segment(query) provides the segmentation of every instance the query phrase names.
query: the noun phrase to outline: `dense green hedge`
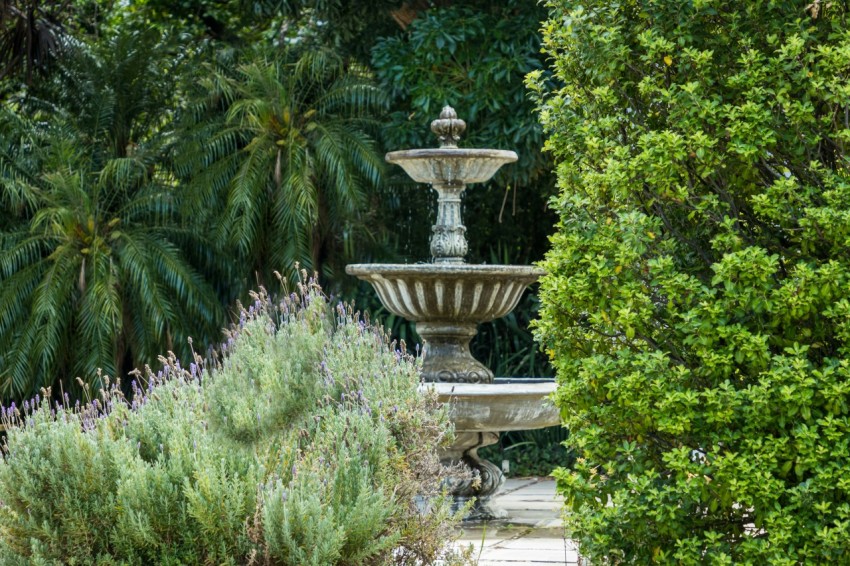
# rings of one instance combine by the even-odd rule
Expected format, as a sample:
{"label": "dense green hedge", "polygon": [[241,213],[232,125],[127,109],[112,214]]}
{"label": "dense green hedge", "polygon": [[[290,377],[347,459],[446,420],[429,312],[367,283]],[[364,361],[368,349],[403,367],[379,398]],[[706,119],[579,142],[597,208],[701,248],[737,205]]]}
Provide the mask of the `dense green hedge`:
{"label": "dense green hedge", "polygon": [[552,91],[531,77],[551,150],[558,160],[560,225],[544,265],[549,272],[542,285],[543,315],[537,331],[554,358],[560,384],[558,398],[578,460],[573,472],[562,471],[558,480],[570,508],[569,524],[585,555],[614,563],[747,564],[847,563],[850,559],[850,165],[850,31],[846,2],[749,1],[551,0],[544,42],[562,86]]}

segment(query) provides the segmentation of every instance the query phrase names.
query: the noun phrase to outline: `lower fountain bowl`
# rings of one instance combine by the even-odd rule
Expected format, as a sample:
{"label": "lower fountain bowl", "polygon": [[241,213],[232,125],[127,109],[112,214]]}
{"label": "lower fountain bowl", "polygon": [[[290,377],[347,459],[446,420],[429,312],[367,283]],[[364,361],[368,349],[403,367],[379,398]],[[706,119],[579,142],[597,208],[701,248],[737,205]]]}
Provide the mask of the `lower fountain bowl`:
{"label": "lower fountain bowl", "polygon": [[440,401],[449,404],[450,418],[454,424],[456,431],[475,432],[497,432],[543,428],[560,424],[560,412],[549,399],[556,388],[554,381],[549,379],[496,378],[492,384],[437,383],[422,384],[422,388],[431,388],[436,391]]}

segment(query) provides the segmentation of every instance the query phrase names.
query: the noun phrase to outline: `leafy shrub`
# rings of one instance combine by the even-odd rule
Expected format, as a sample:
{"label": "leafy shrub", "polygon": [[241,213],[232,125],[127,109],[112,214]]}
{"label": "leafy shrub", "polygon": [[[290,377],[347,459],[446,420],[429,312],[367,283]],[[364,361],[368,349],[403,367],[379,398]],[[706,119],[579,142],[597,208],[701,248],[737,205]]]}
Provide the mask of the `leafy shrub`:
{"label": "leafy shrub", "polygon": [[847,249],[850,226],[850,104],[850,30],[846,3],[771,1],[620,2],[551,0],[544,44],[563,87],[551,91],[530,76],[558,168],[562,192],[555,202],[562,218],[545,263],[539,336],[554,355],[559,381],[559,402],[578,458],[574,470],[559,472],[560,486],[572,511],[568,520],[585,556],[612,563],[743,564],[849,563],[850,559],[850,305],[850,266]]}
{"label": "leafy shrub", "polygon": [[[438,490],[443,473],[434,449],[449,437],[447,417],[434,396],[418,392],[418,367],[406,353],[393,349],[382,334],[341,305],[331,309],[317,286],[310,285],[276,303],[260,293],[222,346],[223,353],[202,361],[198,355],[187,369],[174,358],[163,358],[164,370],[137,375],[129,402],[115,385],[89,404],[73,406],[38,398],[20,408],[2,409],[8,432],[0,474],[0,560],[1,564],[362,564],[431,563],[439,558],[461,560],[447,551],[454,518]],[[431,504],[417,503],[417,496],[425,496]]]}

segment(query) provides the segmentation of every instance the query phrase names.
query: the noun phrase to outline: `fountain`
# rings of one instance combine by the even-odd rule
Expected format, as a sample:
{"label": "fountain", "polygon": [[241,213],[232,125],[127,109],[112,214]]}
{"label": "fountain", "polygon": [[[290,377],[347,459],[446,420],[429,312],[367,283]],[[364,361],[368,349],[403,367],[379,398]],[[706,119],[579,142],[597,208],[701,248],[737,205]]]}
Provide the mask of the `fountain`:
{"label": "fountain", "polygon": [[510,265],[471,265],[464,262],[467,249],[466,230],[461,221],[461,197],[467,184],[488,181],[502,165],[518,160],[515,151],[458,148],[457,143],[466,125],[448,105],[430,127],[441,143],[439,148],[396,151],[386,154],[386,161],[399,165],[417,182],[429,184],[438,194],[437,222],[432,228],[430,247],[433,262],[428,264],[356,264],[346,266],[346,272],[371,283],[387,310],[416,323],[416,331],[424,341],[422,377],[427,386],[436,389],[441,402],[448,402],[457,440],[442,456],[446,462],[464,462],[475,472],[473,480],[455,480],[451,486],[453,495],[461,502],[474,496],[475,503],[467,519],[478,520],[504,518],[504,513],[489,504],[489,499],[505,481],[500,468],[477,455],[478,448],[497,442],[501,431],[534,429],[559,424],[559,413],[546,399],[556,388],[552,380],[538,380],[494,378],[493,373],[471,355],[468,345],[477,332],[477,325],[506,315],[514,309],[526,287],[537,280],[545,272],[537,267]]}

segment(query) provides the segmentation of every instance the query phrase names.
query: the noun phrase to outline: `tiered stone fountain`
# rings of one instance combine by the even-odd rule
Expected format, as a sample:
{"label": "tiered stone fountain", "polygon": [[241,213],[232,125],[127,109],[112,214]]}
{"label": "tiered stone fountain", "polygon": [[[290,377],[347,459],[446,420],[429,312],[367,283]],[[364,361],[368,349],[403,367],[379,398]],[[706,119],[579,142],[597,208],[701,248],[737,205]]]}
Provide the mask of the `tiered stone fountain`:
{"label": "tiered stone fountain", "polygon": [[468,519],[477,520],[504,518],[504,513],[489,506],[489,499],[505,481],[500,468],[477,455],[477,448],[497,442],[501,431],[533,429],[559,424],[558,412],[547,399],[556,386],[550,381],[494,378],[493,373],[471,355],[468,345],[477,332],[477,324],[504,316],[513,310],[526,287],[543,274],[543,270],[531,266],[466,264],[467,242],[461,218],[461,196],[468,184],[488,181],[503,164],[517,161],[514,151],[483,149],[459,149],[457,143],[466,125],[448,105],[430,126],[440,141],[440,148],[388,152],[386,161],[399,165],[417,182],[430,184],[438,193],[437,223],[433,226],[430,247],[433,262],[429,264],[359,264],[347,266],[346,272],[372,284],[386,308],[395,314],[416,323],[416,331],[424,339],[423,381],[437,390],[441,401],[449,403],[457,438],[455,443],[443,456],[446,461],[462,461],[474,470],[474,480],[453,482],[452,492],[460,501],[474,496],[476,501]]}

